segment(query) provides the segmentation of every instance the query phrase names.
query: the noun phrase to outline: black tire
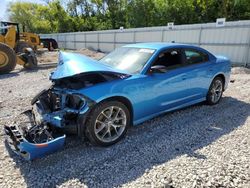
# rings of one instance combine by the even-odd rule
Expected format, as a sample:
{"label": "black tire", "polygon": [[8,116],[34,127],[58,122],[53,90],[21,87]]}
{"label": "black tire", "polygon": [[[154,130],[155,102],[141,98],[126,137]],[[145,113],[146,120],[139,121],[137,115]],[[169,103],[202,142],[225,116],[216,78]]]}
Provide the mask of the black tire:
{"label": "black tire", "polygon": [[0,43],[0,74],[5,74],[10,72],[14,69],[16,65],[16,60],[17,62],[15,51],[7,45],[3,43]]}
{"label": "black tire", "polygon": [[58,49],[58,43],[55,41],[57,40],[51,39],[53,49]]}
{"label": "black tire", "polygon": [[26,42],[22,41],[19,41],[16,46],[15,49],[16,53],[24,53],[25,52],[25,48],[32,48],[30,49],[34,50],[33,47]]}
{"label": "black tire", "polygon": [[58,49],[58,44],[56,40],[51,38],[43,38],[45,39],[40,39],[44,46],[45,49],[46,47],[49,51],[53,51],[54,49]]}
{"label": "black tire", "polygon": [[[222,78],[220,77],[215,77],[211,84],[209,88],[209,90],[207,94],[206,101],[208,105],[213,105],[217,104],[221,100],[224,88],[224,82]],[[218,92],[215,92],[215,88],[217,84],[219,88],[220,86],[220,89],[218,89]],[[215,98],[213,99],[214,96],[212,95],[217,95],[216,100],[214,100]]]}
{"label": "black tire", "polygon": [[[129,126],[130,122],[130,113],[128,109],[123,103],[116,101],[106,101],[99,104],[91,111],[86,123],[86,128],[85,133],[90,142],[94,145],[103,146],[109,146],[114,144],[121,140],[125,135]],[[101,140],[98,137],[95,133],[96,121],[98,117],[100,117],[101,112],[106,109],[113,106],[114,107],[116,107],[122,109],[124,113],[125,116],[126,114],[126,121],[123,132],[116,139],[109,142]],[[115,132],[117,133],[117,129]],[[107,128],[106,126],[105,129]],[[114,127],[113,130],[114,132]]]}
{"label": "black tire", "polygon": [[29,54],[31,55],[28,55],[26,59],[28,60],[26,60],[27,62],[22,66],[26,69],[27,69],[31,70],[37,68],[38,65],[36,56],[33,54]]}

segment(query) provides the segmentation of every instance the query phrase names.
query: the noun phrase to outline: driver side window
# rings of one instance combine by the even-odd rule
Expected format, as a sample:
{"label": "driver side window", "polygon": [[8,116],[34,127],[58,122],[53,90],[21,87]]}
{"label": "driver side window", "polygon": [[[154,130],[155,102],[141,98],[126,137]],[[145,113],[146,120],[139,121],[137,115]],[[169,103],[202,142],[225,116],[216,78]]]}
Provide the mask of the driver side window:
{"label": "driver side window", "polygon": [[182,52],[181,51],[176,49],[172,49],[161,53],[158,57],[154,64],[151,66],[156,66],[160,67],[160,72],[164,73],[168,70],[174,69],[182,66],[183,64]]}

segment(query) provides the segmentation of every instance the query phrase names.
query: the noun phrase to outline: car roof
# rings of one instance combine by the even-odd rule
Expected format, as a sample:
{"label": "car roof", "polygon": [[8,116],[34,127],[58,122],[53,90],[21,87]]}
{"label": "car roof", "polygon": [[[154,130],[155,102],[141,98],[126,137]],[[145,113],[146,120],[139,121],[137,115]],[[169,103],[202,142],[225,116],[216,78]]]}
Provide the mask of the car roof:
{"label": "car roof", "polygon": [[167,48],[171,47],[171,48],[180,46],[185,47],[196,47],[196,46],[184,44],[176,43],[172,43],[156,42],[153,42],[149,43],[141,43],[129,44],[122,47],[127,47],[142,48],[147,48],[154,49],[158,50],[163,48]]}
{"label": "car roof", "polygon": [[151,42],[147,43],[141,43],[129,44],[122,47],[140,48],[143,48],[154,49],[158,51],[163,50],[170,48],[175,48],[179,47],[186,48],[190,48],[205,52],[206,53],[210,56],[210,58],[214,59],[216,57],[213,54],[206,50],[198,46],[187,44],[176,43],[172,42],[173,43],[159,42]]}

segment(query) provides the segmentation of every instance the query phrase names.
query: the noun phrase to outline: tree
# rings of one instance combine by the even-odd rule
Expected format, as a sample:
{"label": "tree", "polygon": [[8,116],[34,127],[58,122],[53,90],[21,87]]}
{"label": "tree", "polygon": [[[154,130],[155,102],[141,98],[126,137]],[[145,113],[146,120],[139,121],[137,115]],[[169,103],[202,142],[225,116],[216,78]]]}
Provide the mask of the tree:
{"label": "tree", "polygon": [[228,20],[250,19],[250,0],[163,0],[68,0],[67,2],[58,0],[43,0],[47,3],[44,5],[34,3],[20,2],[11,2],[9,10],[11,20],[25,25],[28,31],[40,33],[65,32],[84,31],[111,29],[117,29],[122,26],[126,28],[130,28],[166,25],[169,22],[173,22],[176,24],[189,24],[196,23],[213,22],[220,17],[224,17]]}

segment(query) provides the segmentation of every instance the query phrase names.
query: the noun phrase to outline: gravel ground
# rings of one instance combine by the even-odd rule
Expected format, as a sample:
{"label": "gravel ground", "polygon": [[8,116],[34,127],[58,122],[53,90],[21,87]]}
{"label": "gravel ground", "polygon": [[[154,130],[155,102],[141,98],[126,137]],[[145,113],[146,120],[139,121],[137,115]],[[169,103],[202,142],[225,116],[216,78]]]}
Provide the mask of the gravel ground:
{"label": "gravel ground", "polygon": [[[107,148],[94,147],[73,137],[69,137],[64,149],[41,159],[30,162],[25,161],[7,149],[2,127],[5,124],[10,124],[20,121],[20,113],[29,108],[31,98],[41,89],[50,84],[48,80],[49,73],[55,68],[56,52],[48,52],[38,59],[41,63],[38,70],[27,72],[18,66],[15,71],[10,74],[0,76],[0,127],[0,187],[250,187],[250,70],[242,68],[233,68],[231,80],[228,90],[224,94],[222,101],[216,106],[197,105],[160,116],[130,129],[127,137],[117,144]],[[80,52],[97,58],[103,56],[86,50]]]}

